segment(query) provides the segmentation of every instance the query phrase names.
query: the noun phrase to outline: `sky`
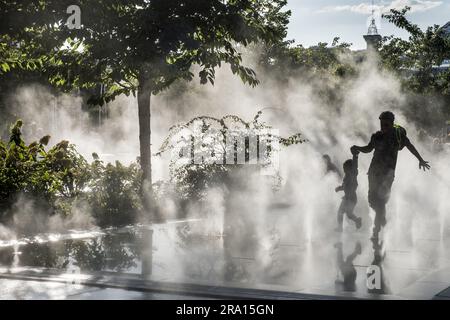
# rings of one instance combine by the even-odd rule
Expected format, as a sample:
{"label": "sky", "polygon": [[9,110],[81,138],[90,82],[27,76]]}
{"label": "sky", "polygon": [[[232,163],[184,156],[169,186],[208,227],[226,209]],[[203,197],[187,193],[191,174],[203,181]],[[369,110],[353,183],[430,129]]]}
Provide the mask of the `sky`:
{"label": "sky", "polygon": [[[365,49],[366,45],[363,36],[367,31],[370,20],[372,7],[371,0],[288,0],[288,7],[292,12],[291,21],[288,30],[288,39],[294,39],[296,43],[309,46],[322,42],[331,43],[334,37],[340,37],[342,42],[353,43],[352,50]],[[395,35],[405,38],[407,33],[396,28],[386,20],[380,18],[381,14],[387,12],[392,8],[400,9],[409,5],[412,9],[408,15],[409,19],[423,29],[434,24],[443,25],[450,21],[450,0],[374,0],[375,17],[381,36]]]}

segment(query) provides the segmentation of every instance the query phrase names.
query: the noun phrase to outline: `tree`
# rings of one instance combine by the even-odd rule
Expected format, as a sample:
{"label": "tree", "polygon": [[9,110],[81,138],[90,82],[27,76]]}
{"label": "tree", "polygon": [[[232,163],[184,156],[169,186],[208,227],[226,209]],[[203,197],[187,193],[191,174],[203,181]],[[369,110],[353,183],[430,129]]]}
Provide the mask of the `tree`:
{"label": "tree", "polygon": [[288,75],[296,75],[301,74],[316,75],[319,73],[333,74],[339,76],[343,76],[346,71],[352,73],[349,66],[344,65],[340,58],[340,55],[351,52],[349,48],[352,45],[348,43],[339,43],[340,37],[335,37],[330,47],[329,43],[319,42],[317,45],[306,48],[302,45],[292,46],[294,41],[289,40],[282,42],[267,44],[262,48],[262,54],[260,55],[259,64],[267,71],[274,72],[280,75],[284,78]]}
{"label": "tree", "polygon": [[[408,41],[393,36],[385,37],[380,51],[381,61],[384,66],[398,75],[402,82],[405,91],[409,96],[409,117],[432,129],[445,117],[450,116],[450,69],[442,70],[438,68],[444,60],[450,58],[450,39],[438,24],[423,30],[407,19],[406,14],[411,8],[407,7],[399,11],[394,9],[390,13],[383,16],[397,27],[406,30],[409,34]],[[430,110],[440,105],[442,106],[442,110]]]}
{"label": "tree", "polygon": [[399,72],[412,71],[407,83],[409,88],[419,93],[427,93],[442,88],[440,81],[443,79],[433,71],[433,68],[441,65],[444,60],[450,58],[450,39],[444,35],[444,30],[437,25],[428,28],[424,31],[407,19],[406,14],[411,8],[407,7],[400,11],[392,9],[390,14],[383,15],[385,18],[399,28],[406,30],[409,34],[409,40],[403,40],[392,36],[384,39],[384,43],[381,49],[381,56],[384,64],[392,70]]}
{"label": "tree", "polygon": [[[144,184],[151,188],[151,151],[150,102],[152,94],[157,94],[179,79],[191,81],[194,77],[191,67],[195,64],[200,67],[199,76],[201,84],[214,83],[215,69],[225,63],[230,65],[232,72],[240,77],[244,82],[254,86],[258,84],[255,72],[242,64],[242,58],[239,48],[258,41],[277,42],[284,38],[290,12],[282,10],[287,0],[156,0],[106,1],[80,0],[82,29],[70,31],[64,24],[64,14],[56,22],[42,11],[59,12],[73,1],[42,1],[25,1],[22,7],[25,12],[38,12],[35,16],[38,21],[28,18],[24,24],[27,28],[16,27],[22,32],[10,31],[15,36],[35,43],[38,38],[58,49],[51,51],[52,64],[42,67],[51,82],[66,90],[76,87],[86,88],[102,82],[109,88],[105,94],[89,100],[94,104],[103,104],[122,94],[137,94],[139,114],[140,149],[140,162],[143,173]],[[31,51],[42,53],[43,44],[39,42]]]}

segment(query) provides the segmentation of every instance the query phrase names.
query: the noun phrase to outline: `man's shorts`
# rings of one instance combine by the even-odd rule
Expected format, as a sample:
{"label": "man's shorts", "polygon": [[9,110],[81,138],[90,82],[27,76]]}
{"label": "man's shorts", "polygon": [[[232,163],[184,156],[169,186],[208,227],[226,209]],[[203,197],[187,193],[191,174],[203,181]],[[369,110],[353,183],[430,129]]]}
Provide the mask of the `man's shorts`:
{"label": "man's shorts", "polygon": [[370,206],[374,209],[378,208],[377,207],[386,205],[389,200],[391,192],[391,188],[395,177],[395,173],[394,170],[390,170],[385,174],[369,174],[369,189],[368,198]]}

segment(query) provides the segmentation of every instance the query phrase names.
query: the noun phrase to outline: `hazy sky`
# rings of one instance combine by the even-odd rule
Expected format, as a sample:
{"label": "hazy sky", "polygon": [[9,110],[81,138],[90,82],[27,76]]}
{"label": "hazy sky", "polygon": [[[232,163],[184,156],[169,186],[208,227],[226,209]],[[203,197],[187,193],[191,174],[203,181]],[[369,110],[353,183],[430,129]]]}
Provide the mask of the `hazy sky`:
{"label": "hazy sky", "polygon": [[[371,0],[288,0],[288,7],[292,12],[288,38],[307,46],[313,45],[319,42],[326,42],[330,43],[335,36],[341,37],[341,41],[353,43],[353,49],[362,49],[366,47],[365,42],[362,35],[367,33],[368,20],[372,9]],[[411,20],[422,28],[435,24],[442,25],[450,21],[450,0],[374,0],[374,7],[379,17],[381,12],[387,12],[392,8],[402,8],[407,5],[411,7],[412,11],[408,15]],[[384,36],[393,34],[404,37],[405,33],[394,27],[384,19],[377,18],[377,23],[380,28],[379,33]]]}

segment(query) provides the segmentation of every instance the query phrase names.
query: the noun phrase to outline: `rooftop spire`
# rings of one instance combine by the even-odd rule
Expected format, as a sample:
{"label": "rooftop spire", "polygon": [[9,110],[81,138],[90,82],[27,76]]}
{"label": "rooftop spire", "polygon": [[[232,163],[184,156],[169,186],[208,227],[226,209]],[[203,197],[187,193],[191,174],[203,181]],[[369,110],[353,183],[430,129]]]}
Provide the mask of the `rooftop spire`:
{"label": "rooftop spire", "polygon": [[371,24],[369,26],[368,31],[368,35],[378,35],[378,32],[375,20],[375,18],[372,18]]}
{"label": "rooftop spire", "polygon": [[364,38],[366,41],[368,51],[371,47],[372,49],[376,49],[378,48],[380,44],[382,39],[381,35],[379,35],[378,30],[375,19],[375,12],[374,1],[372,0],[372,13],[371,22],[368,28],[368,32],[365,36],[364,34]]}
{"label": "rooftop spire", "polygon": [[372,0],[372,11],[371,9],[372,15],[371,24],[369,26],[367,35],[378,35],[378,31],[375,20],[375,14],[374,1]]}

